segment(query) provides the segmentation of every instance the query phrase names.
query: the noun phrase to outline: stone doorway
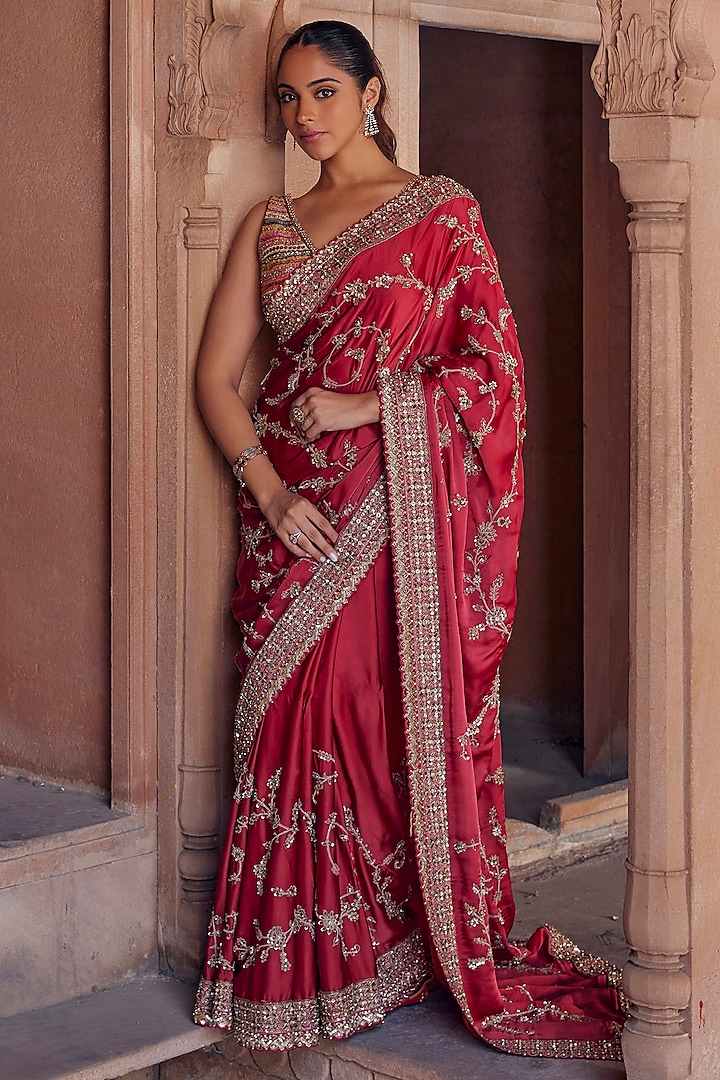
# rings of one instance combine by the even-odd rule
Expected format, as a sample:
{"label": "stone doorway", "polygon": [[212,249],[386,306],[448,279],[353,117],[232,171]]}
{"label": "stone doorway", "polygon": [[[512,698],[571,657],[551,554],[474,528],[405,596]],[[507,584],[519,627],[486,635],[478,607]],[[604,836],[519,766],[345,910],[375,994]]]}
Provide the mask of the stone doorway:
{"label": "stone doorway", "polygon": [[626,233],[627,206],[620,193],[617,171],[609,160],[607,127],[589,74],[593,49],[578,43],[431,27],[420,27],[420,168],[425,173],[446,172],[468,186],[479,198],[518,324],[527,370],[529,417],[525,456],[527,499],[520,567],[518,617],[503,671],[504,724],[509,816],[537,822],[544,800],[627,776],[630,272]]}

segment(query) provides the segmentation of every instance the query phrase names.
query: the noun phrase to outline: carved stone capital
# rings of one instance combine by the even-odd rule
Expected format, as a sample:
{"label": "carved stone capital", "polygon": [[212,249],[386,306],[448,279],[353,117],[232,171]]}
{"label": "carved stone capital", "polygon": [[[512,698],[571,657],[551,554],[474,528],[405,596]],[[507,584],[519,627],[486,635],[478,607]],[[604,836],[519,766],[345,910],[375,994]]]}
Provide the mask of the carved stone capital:
{"label": "carved stone capital", "polygon": [[223,139],[227,137],[228,126],[237,105],[237,83],[231,64],[231,52],[244,25],[239,0],[185,0],[184,61],[180,62],[174,54],[169,57],[170,79],[168,95],[169,107],[168,132],[180,136],[198,136],[213,139]]}
{"label": "carved stone capital", "polygon": [[601,22],[601,42],[592,67],[593,82],[604,103],[606,117],[647,114],[699,116],[702,102],[716,71],[703,38],[702,21],[706,0],[642,0],[640,4],[622,0],[597,0]]}

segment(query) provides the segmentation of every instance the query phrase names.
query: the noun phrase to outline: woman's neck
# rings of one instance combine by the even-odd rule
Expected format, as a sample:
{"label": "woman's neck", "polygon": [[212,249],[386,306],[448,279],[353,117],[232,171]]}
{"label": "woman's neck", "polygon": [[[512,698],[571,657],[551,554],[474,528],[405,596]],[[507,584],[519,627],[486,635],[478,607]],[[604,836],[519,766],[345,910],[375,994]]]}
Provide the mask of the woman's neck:
{"label": "woman's neck", "polygon": [[363,147],[361,152],[342,152],[321,163],[321,173],[316,187],[322,191],[349,189],[369,184],[386,182],[402,175],[403,171],[387,159],[373,141],[372,146]]}

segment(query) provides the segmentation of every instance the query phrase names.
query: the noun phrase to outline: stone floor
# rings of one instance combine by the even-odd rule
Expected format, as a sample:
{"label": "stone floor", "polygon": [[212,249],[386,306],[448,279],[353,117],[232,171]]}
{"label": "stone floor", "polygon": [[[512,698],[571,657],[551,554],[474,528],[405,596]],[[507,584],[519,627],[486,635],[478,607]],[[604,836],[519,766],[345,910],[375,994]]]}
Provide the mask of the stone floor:
{"label": "stone floor", "polygon": [[619,846],[615,851],[600,857],[582,857],[575,864],[546,872],[534,877],[521,879],[516,875],[514,881],[514,893],[516,904],[516,919],[512,936],[526,937],[540,923],[551,923],[569,936],[581,947],[622,967],[627,957],[627,948],[623,933],[622,912],[625,883],[625,848]]}
{"label": "stone floor", "polygon": [[10,774],[0,773],[0,847],[5,848],[19,847],[25,840],[56,834],[121,818],[122,814],[111,809],[101,796],[66,788],[36,779],[27,779]]}
{"label": "stone floor", "polygon": [[605,778],[583,776],[581,721],[570,711],[565,712],[504,701],[501,711],[506,810],[508,818],[538,824],[542,807],[548,800],[588,790],[612,780],[626,779],[627,773]]}

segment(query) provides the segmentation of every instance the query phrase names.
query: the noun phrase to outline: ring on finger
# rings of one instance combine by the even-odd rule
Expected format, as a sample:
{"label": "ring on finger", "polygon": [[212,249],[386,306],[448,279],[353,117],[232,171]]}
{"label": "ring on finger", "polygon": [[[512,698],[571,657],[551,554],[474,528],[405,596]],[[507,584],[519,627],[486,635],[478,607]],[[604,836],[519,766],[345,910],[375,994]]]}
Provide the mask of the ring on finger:
{"label": "ring on finger", "polygon": [[291,419],[296,426],[300,428],[303,428],[307,420],[307,416],[304,410],[299,406],[294,406],[290,411],[290,415]]}
{"label": "ring on finger", "polygon": [[291,544],[297,546],[300,537],[304,534],[299,530],[295,532],[290,534],[288,538]]}

